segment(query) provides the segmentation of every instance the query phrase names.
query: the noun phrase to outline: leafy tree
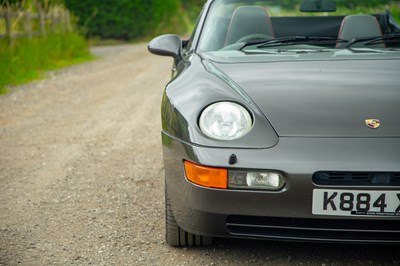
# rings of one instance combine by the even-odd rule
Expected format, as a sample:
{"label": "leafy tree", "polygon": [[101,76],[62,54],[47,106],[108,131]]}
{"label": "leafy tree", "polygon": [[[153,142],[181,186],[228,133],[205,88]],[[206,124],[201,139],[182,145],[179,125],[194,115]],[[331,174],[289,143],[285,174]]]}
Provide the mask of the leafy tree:
{"label": "leafy tree", "polygon": [[170,18],[179,10],[180,4],[180,0],[126,0],[87,0],[83,1],[79,0],[65,0],[67,8],[71,10],[79,19],[78,23],[86,32],[88,36],[97,36],[103,38],[130,39],[141,36],[146,35],[150,32],[154,31],[162,22],[171,20]]}
{"label": "leafy tree", "polygon": [[191,21],[195,21],[199,14],[202,8],[206,1],[206,0],[180,0],[182,7],[185,11]]}
{"label": "leafy tree", "polygon": [[338,6],[341,6],[349,8],[354,8],[358,6],[371,7],[375,7],[381,5],[385,5],[396,1],[390,0],[335,0]]}

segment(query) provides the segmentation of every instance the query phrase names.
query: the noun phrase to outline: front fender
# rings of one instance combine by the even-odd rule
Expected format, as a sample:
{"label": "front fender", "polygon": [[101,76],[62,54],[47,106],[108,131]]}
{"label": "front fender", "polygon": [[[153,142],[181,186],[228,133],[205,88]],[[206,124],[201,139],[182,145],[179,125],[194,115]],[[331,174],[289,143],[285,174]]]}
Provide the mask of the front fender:
{"label": "front fender", "polygon": [[[220,77],[224,74],[211,69],[213,65],[208,61],[204,63],[198,55],[193,55],[189,65],[171,81],[167,86],[165,90],[162,102],[162,128],[163,132],[171,137],[181,141],[202,146],[215,147],[250,148],[268,148],[278,144],[278,137],[271,125],[264,115],[250,98],[240,88],[240,87],[227,77]],[[242,105],[252,113],[253,121],[253,128],[247,135],[239,139],[228,141],[221,141],[210,138],[203,134],[198,125],[199,116],[204,109],[209,105],[221,101],[230,101],[238,103]]]}

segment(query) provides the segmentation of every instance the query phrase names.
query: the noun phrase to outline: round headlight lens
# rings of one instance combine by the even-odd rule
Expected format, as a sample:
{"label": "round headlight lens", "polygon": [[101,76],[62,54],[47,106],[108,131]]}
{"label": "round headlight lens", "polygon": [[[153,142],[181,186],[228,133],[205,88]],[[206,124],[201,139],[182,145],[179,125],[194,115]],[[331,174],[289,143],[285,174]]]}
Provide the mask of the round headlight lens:
{"label": "round headlight lens", "polygon": [[200,117],[199,125],[202,132],[206,135],[212,138],[219,140],[232,140],[237,139],[247,134],[251,130],[252,126],[252,119],[250,114],[245,108],[238,104],[230,102],[218,102],[207,107],[203,112]]}

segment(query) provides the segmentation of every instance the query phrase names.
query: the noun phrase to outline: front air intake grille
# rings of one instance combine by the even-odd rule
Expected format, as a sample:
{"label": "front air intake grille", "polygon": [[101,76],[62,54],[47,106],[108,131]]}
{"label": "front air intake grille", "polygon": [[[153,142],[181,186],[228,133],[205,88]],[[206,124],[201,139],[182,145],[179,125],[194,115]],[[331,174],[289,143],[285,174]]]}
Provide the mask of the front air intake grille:
{"label": "front air intake grille", "polygon": [[312,179],[315,184],[321,185],[360,186],[400,186],[400,173],[396,172],[391,172],[387,173],[383,172],[344,172],[324,171],[314,173]]}
{"label": "front air intake grille", "polygon": [[226,225],[229,233],[236,236],[269,238],[274,239],[291,239],[304,240],[325,241],[360,242],[393,243],[400,243],[400,223],[399,219],[385,220],[357,220],[335,219],[315,219],[293,218],[261,217],[247,216],[228,216]]}

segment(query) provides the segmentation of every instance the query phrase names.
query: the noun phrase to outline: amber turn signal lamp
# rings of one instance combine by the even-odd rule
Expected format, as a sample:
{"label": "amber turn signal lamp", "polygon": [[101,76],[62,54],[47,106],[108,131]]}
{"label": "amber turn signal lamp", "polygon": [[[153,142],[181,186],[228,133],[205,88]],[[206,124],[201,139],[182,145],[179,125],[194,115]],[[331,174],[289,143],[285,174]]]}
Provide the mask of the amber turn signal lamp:
{"label": "amber turn signal lamp", "polygon": [[196,184],[204,187],[215,188],[226,189],[228,186],[228,169],[206,167],[186,161],[184,163],[186,175],[189,181]]}

